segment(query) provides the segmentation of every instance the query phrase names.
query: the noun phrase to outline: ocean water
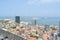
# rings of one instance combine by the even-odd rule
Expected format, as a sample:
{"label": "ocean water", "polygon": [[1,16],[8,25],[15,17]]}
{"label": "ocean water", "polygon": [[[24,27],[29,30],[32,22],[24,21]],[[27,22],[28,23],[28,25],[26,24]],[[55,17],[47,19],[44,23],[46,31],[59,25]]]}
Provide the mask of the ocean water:
{"label": "ocean water", "polygon": [[35,19],[37,24],[46,25],[44,24],[55,25],[59,25],[60,17],[23,17],[21,18],[25,18],[23,19],[27,22],[33,22],[30,20],[33,20],[33,18]]}
{"label": "ocean water", "polygon": [[[37,24],[42,24],[42,25],[46,24],[53,25],[51,24],[55,25],[59,25],[60,17],[21,17],[24,21],[29,22],[31,23],[33,19],[35,19]],[[0,17],[0,19],[4,19],[13,18],[15,17]]]}

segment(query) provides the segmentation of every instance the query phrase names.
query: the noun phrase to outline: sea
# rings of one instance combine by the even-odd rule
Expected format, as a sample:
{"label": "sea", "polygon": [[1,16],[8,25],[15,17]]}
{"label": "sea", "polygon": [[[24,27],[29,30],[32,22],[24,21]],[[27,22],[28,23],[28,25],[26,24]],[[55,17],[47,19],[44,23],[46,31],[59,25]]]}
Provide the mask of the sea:
{"label": "sea", "polygon": [[[30,17],[27,16],[23,17],[19,17],[22,19],[27,22],[30,22],[31,24],[32,20],[36,20],[36,23],[39,24],[43,25],[47,24],[52,25],[59,25],[60,17]],[[0,19],[5,19],[12,18],[16,18],[14,17],[0,17]]]}

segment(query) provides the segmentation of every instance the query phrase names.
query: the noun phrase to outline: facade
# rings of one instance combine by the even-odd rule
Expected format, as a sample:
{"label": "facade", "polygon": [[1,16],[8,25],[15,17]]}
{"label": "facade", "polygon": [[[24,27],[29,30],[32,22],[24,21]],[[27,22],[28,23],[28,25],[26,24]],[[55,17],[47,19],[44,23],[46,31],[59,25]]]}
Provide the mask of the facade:
{"label": "facade", "polygon": [[60,22],[59,20],[59,25],[58,36],[58,40],[60,40]]}
{"label": "facade", "polygon": [[15,21],[16,23],[20,23],[20,16],[15,16]]}
{"label": "facade", "polygon": [[48,31],[49,30],[49,26],[51,25],[46,24],[45,26],[45,30]]}
{"label": "facade", "polygon": [[32,25],[36,25],[36,19],[33,19],[32,21]]}

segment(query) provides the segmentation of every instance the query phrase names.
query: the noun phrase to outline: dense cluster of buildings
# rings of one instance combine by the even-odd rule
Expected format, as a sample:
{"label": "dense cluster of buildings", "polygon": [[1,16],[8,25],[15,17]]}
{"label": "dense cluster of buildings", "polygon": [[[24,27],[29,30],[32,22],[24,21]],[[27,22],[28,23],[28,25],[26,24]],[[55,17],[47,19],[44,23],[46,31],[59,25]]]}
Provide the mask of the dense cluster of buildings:
{"label": "dense cluster of buildings", "polygon": [[[38,24],[36,24],[36,20],[34,19],[32,24],[24,21],[20,21],[20,17],[18,16],[15,17],[14,21],[12,21],[11,19],[5,19],[4,22],[0,22],[0,34],[4,34],[5,36],[4,39],[3,39],[3,36],[1,40],[5,40],[6,38],[7,40],[60,40],[59,38],[60,38],[60,26],[58,28],[53,25],[48,25],[47,23],[46,25],[38,25]],[[4,33],[3,32],[1,32],[1,30],[5,30],[5,32]],[[12,34],[7,34],[7,32],[12,33]],[[58,29],[59,28],[59,30]],[[6,32],[6,31],[8,31]],[[6,34],[5,34],[6,33]],[[13,35],[12,34],[13,34]],[[9,36],[8,36],[9,35]],[[15,37],[16,36],[16,37]],[[18,37],[17,37],[18,36]],[[11,38],[12,37],[12,38]],[[21,39],[22,38],[22,39]]]}

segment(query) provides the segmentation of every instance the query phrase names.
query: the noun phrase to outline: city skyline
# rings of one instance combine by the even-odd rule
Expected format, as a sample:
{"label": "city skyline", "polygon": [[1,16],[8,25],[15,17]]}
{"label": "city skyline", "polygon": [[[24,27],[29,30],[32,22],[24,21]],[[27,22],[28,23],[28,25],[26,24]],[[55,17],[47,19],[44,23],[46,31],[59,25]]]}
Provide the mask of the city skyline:
{"label": "city skyline", "polygon": [[60,1],[58,0],[0,0],[0,17],[3,16],[17,16],[15,15],[24,16],[34,16],[47,17],[60,17]]}

